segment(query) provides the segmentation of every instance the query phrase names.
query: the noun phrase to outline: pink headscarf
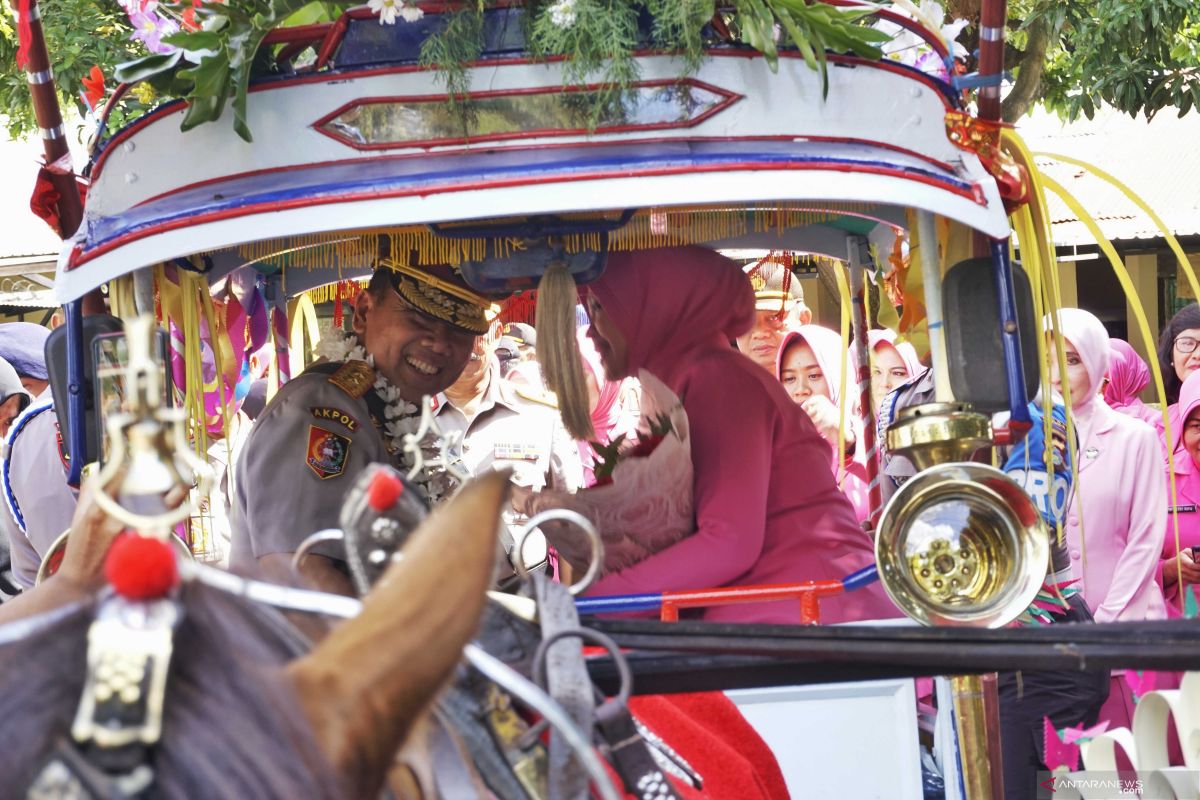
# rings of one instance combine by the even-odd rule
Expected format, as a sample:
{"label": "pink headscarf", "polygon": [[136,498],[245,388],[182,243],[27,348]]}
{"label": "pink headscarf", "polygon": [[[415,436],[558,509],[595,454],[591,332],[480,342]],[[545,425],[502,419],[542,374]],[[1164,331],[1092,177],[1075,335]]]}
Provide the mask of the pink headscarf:
{"label": "pink headscarf", "polygon": [[[799,341],[805,341],[812,350],[829,388],[830,399],[835,406],[839,406],[841,370],[849,366],[846,352],[839,334],[817,325],[803,325],[787,334],[782,342],[777,356],[776,377],[782,381],[782,363],[788,348]],[[859,446],[849,464],[845,464],[836,452],[831,453],[831,470],[838,482],[839,488],[852,504],[857,519],[861,522],[869,517],[870,511],[865,465],[866,458],[865,447]],[[862,422],[859,417],[860,405],[856,399],[845,408],[845,422],[854,432],[855,438],[861,442]],[[847,390],[852,398],[856,398],[856,386],[853,381],[853,371],[847,371]],[[837,440],[828,442],[836,448]]]}
{"label": "pink headscarf", "polygon": [[871,352],[875,351],[880,345],[885,343],[893,347],[899,354],[909,373],[910,377],[918,374],[925,368],[912,344],[905,342],[896,343],[897,335],[894,331],[885,328],[867,330],[868,347]]}
{"label": "pink headscarf", "polygon": [[585,369],[590,372],[598,387],[598,402],[591,415],[596,441],[608,444],[624,413],[620,403],[626,380],[609,381],[606,377],[599,354],[590,338],[586,337],[586,328],[581,328],[576,335]]}
{"label": "pink headscarf", "polygon": [[755,300],[751,283],[734,261],[706,248],[693,246],[661,249],[638,253],[620,252],[611,254],[604,274],[589,287],[625,337],[627,344],[627,365],[630,376],[645,368],[673,389],[690,351],[704,347],[729,348],[729,341],[752,328],[755,317]]}
{"label": "pink headscarf", "polygon": [[1108,341],[1111,351],[1111,361],[1108,374],[1109,382],[1104,391],[1104,400],[1115,409],[1120,409],[1131,404],[1150,382],[1150,372],[1148,366],[1130,344],[1120,339],[1113,338]]}
{"label": "pink headscarf", "polygon": [[[1089,312],[1075,308],[1063,308],[1058,311],[1058,332],[1073,344],[1082,361],[1089,380],[1088,391],[1084,399],[1074,405],[1074,411],[1079,412],[1088,410],[1097,398],[1101,384],[1108,372],[1111,356],[1108,333],[1099,319]],[[1045,330],[1050,330],[1050,320],[1048,316],[1044,321]]]}
{"label": "pink headscarf", "polygon": [[1177,407],[1178,411],[1176,420],[1172,420],[1173,451],[1177,453],[1176,458],[1179,458],[1178,451],[1181,446],[1182,434],[1188,418],[1200,405],[1200,371],[1195,371],[1182,383]]}
{"label": "pink headscarf", "polygon": [[[838,333],[818,325],[811,324],[799,326],[785,336],[781,343],[776,360],[776,377],[782,381],[782,368],[783,360],[789,347],[801,340],[808,344],[812,351],[830,389],[830,400],[837,406],[840,402],[840,387],[842,371],[847,366],[845,350],[842,345],[842,339]],[[855,387],[852,371],[847,374],[847,390],[853,392]]]}

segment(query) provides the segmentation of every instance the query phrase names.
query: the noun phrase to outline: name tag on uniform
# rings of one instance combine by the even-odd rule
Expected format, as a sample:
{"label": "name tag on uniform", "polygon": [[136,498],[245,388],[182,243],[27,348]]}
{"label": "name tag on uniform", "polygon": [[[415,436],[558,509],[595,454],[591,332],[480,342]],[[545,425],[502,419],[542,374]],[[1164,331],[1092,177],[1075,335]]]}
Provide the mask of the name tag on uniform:
{"label": "name tag on uniform", "polygon": [[514,443],[496,442],[493,455],[495,460],[525,461],[534,462],[538,461],[540,451],[536,445],[525,443]]}
{"label": "name tag on uniform", "polygon": [[1197,505],[1192,504],[1190,505],[1183,505],[1177,506],[1172,509],[1174,512],[1181,513],[1195,513],[1197,510]]}

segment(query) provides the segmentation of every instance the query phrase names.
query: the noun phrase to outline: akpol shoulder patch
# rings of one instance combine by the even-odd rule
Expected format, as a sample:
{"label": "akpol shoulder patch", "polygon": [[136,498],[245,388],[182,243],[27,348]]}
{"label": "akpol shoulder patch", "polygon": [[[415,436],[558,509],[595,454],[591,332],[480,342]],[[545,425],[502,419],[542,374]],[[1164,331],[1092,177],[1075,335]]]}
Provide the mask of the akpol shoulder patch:
{"label": "akpol shoulder patch", "polygon": [[375,371],[370,365],[363,361],[351,360],[346,362],[333,373],[328,379],[330,383],[338,387],[352,397],[357,399],[363,397],[372,386],[375,380]]}
{"label": "akpol shoulder patch", "polygon": [[337,408],[325,406],[310,407],[310,411],[316,419],[333,421],[347,428],[350,432],[354,432],[358,427],[359,423],[354,417]]}
{"label": "akpol shoulder patch", "polygon": [[333,478],[343,474],[348,458],[351,442],[349,438],[314,425],[310,425],[307,449],[306,463],[316,476],[322,480]]}

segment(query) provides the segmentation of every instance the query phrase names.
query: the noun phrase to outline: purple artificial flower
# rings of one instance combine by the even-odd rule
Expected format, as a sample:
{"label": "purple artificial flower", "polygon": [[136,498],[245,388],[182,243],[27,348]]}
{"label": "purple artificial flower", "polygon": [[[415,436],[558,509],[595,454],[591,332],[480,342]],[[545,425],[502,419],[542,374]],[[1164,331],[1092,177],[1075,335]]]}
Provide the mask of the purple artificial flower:
{"label": "purple artificial flower", "polygon": [[142,11],[136,11],[128,15],[134,28],[134,32],[131,38],[142,42],[151,53],[163,54],[173,52],[176,48],[161,42],[162,38],[178,32],[179,28],[178,24],[172,20],[161,16],[149,9]]}

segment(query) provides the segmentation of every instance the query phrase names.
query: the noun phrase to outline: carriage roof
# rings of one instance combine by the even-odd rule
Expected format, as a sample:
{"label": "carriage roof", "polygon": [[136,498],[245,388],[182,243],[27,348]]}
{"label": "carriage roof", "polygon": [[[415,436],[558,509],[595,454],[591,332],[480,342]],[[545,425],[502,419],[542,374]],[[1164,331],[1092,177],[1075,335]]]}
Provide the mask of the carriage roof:
{"label": "carriage roof", "polygon": [[[759,53],[734,46],[712,49],[698,70],[684,79],[681,59],[648,51],[637,56],[641,76],[607,118],[584,120],[579,95],[597,87],[564,87],[563,63],[531,59],[507,27],[488,38],[483,58],[467,69],[475,116],[457,116],[436,73],[415,63],[422,27],[383,27],[360,10],[322,33],[321,50],[332,54],[325,67],[260,80],[250,86],[247,121],[255,140],[243,141],[225,118],[180,134],[184,102],[167,102],[95,148],[84,223],[61,253],[56,290],[61,303],[144,266],[205,253],[213,280],[249,263],[268,273],[286,272],[288,294],[365,271],[371,262],[369,240],[380,231],[467,259],[480,239],[511,237],[547,215],[575,221],[582,236],[605,228],[612,249],[687,242],[719,247],[792,249],[845,258],[845,236],[904,224],[906,208],[929,210],[997,238],[1008,235],[1008,222],[994,181],[975,154],[953,144],[944,121],[959,101],[948,84],[901,63],[829,55],[829,96],[823,96],[821,80],[795,53],[781,52],[776,74]],[[452,229],[471,222],[474,234]]]}

